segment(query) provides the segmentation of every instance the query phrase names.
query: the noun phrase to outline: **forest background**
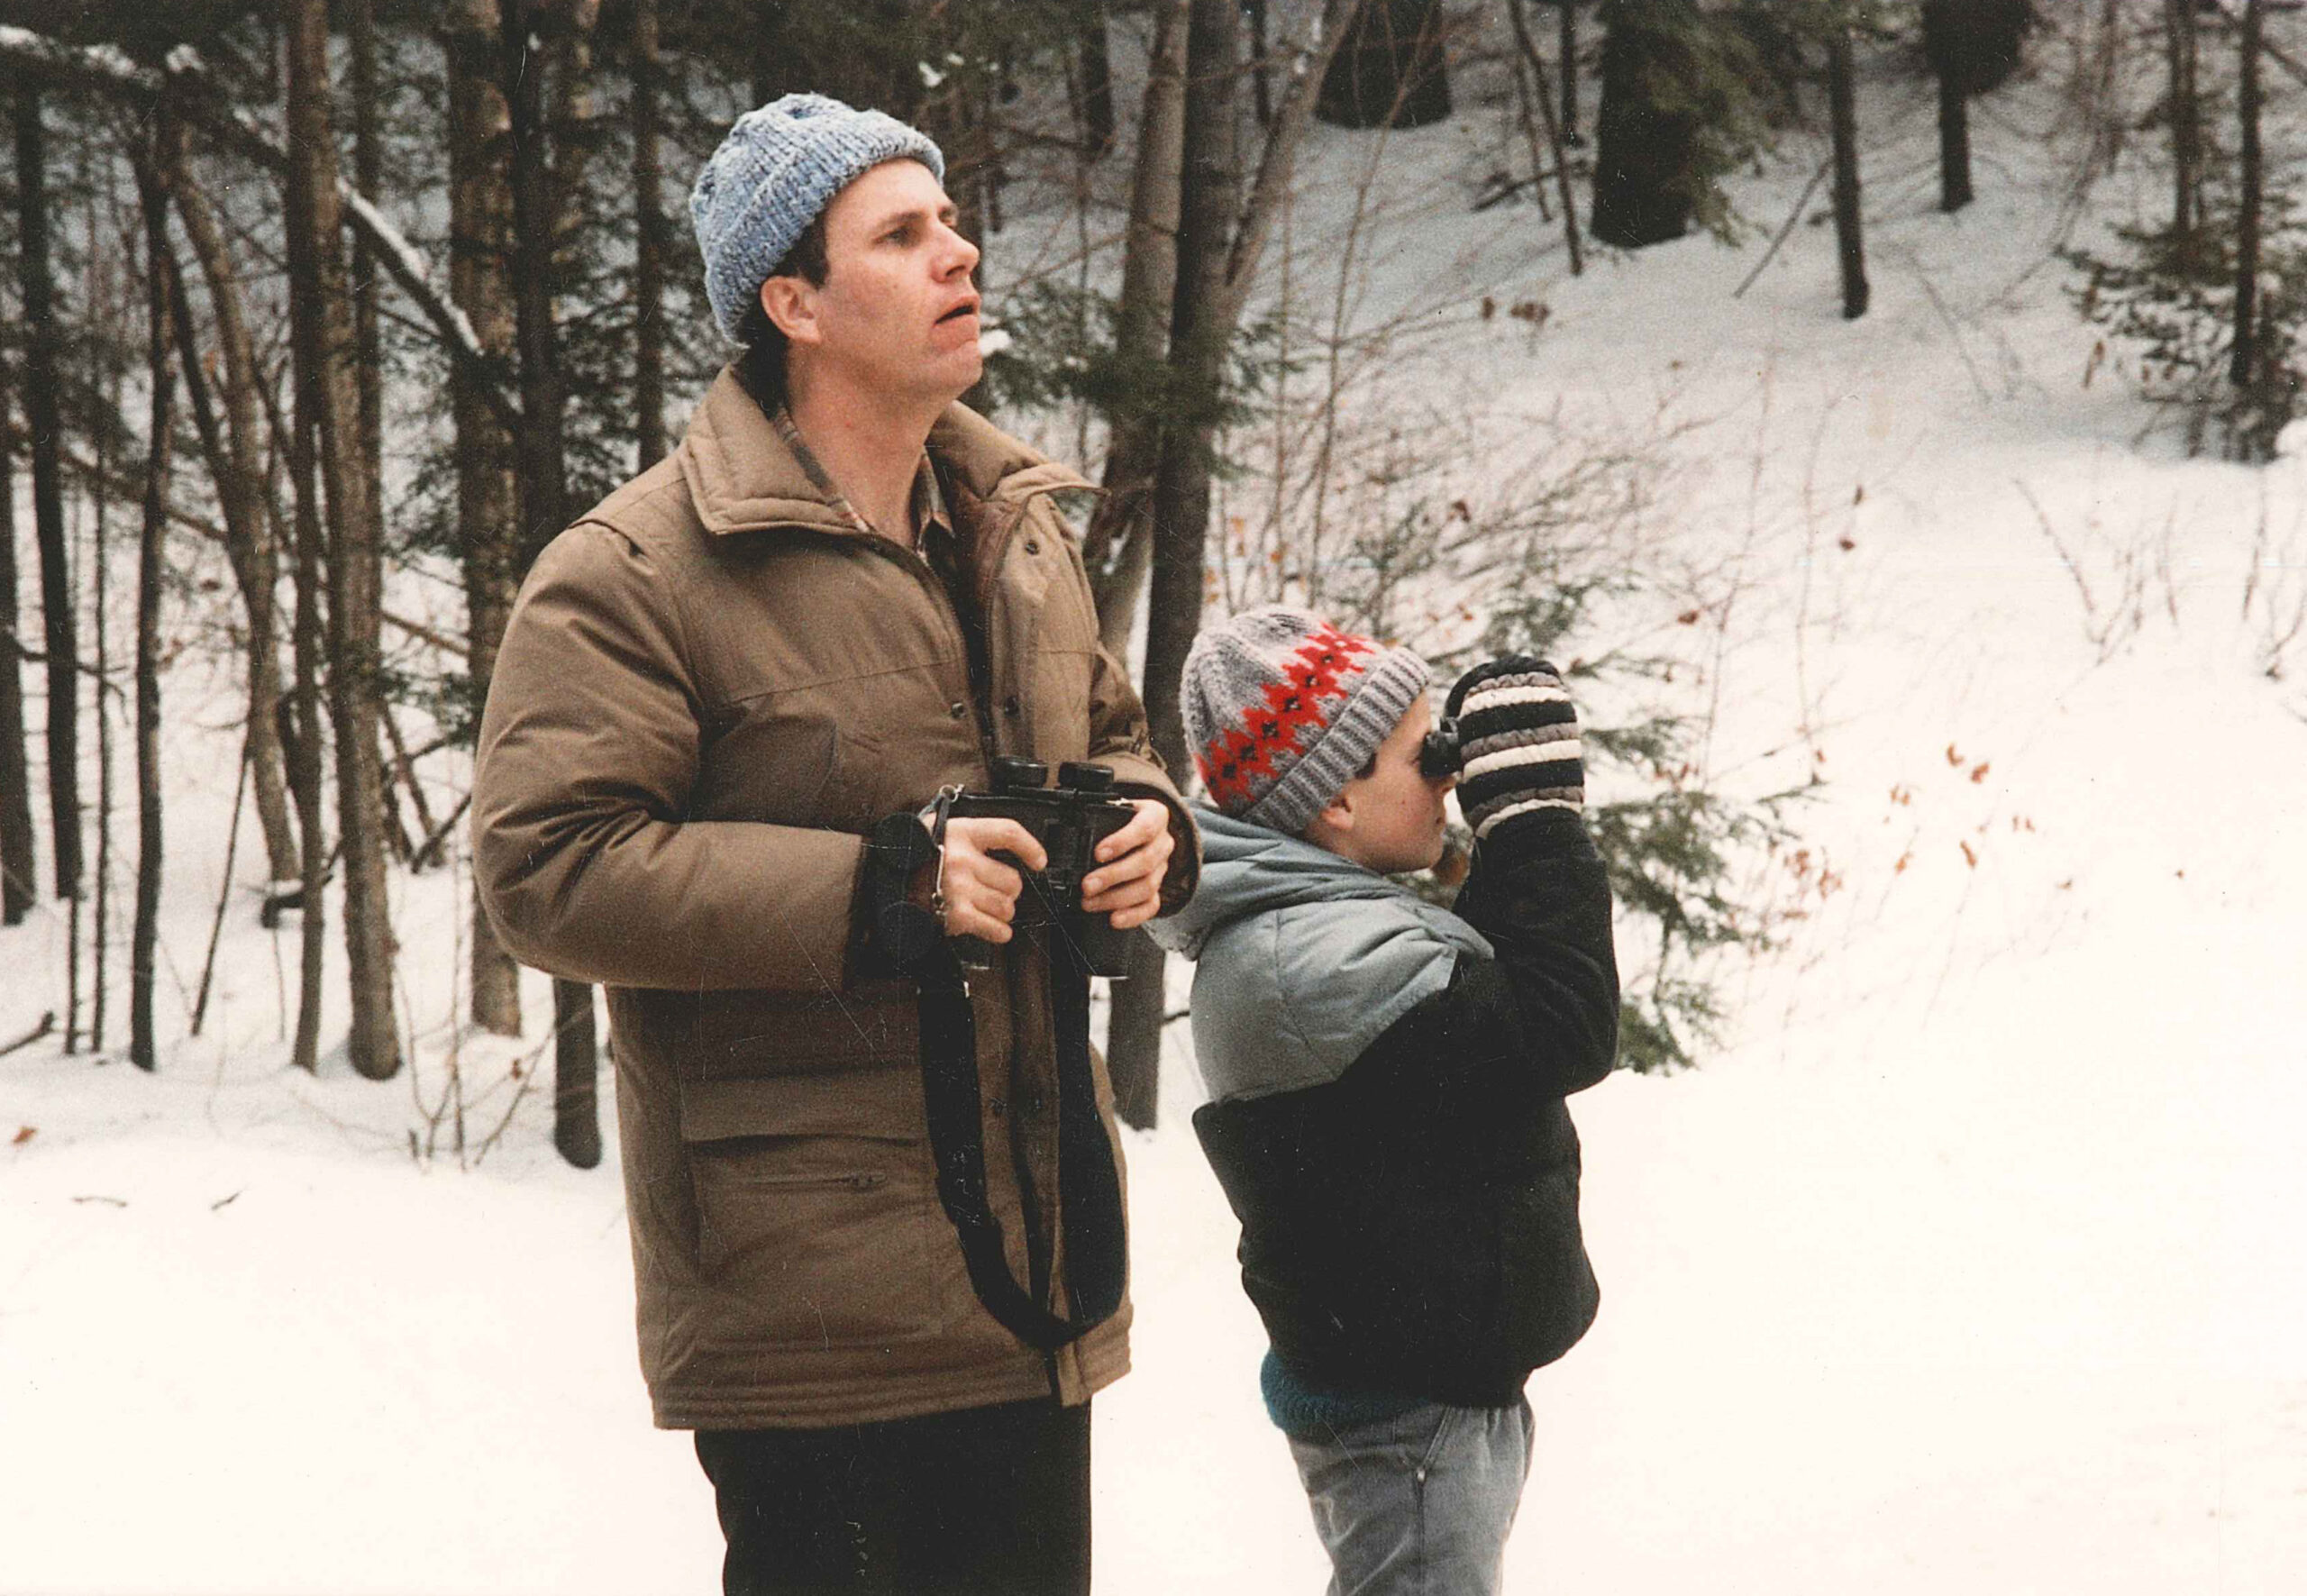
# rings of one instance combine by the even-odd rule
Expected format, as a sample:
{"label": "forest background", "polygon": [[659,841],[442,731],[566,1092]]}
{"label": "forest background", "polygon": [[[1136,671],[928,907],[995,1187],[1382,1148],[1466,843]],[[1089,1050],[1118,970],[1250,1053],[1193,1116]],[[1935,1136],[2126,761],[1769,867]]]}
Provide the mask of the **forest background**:
{"label": "forest background", "polygon": [[[204,948],[160,948],[169,876],[162,680],[191,663],[241,676],[242,792],[263,849],[262,925],[298,932],[291,1062],[310,1072],[328,1042],[363,1077],[390,1079],[415,1050],[390,910],[392,872],[461,871],[470,746],[506,615],[529,559],[576,510],[659,458],[720,360],[679,205],[696,165],[742,108],[805,85],[917,122],[943,141],[998,331],[976,404],[1102,481],[1081,527],[1108,642],[1135,661],[1161,752],[1186,770],[1176,679],[1207,603],[1292,597],[1425,649],[1445,666],[1509,647],[1572,653],[1574,676],[1664,676],[1672,660],[1609,634],[1610,603],[1655,582],[1619,533],[1644,505],[1646,445],[1588,447],[1480,506],[1434,490],[1472,415],[1393,426],[1375,463],[1354,445],[1391,352],[1468,308],[1454,291],[1362,317],[1353,278],[1372,250],[1355,214],[1330,290],[1260,281],[1270,236],[1296,215],[1295,160],[1310,124],[1384,130],[1467,123],[1469,207],[1524,209],[1534,265],[1746,229],[1721,181],[1784,138],[1824,127],[1844,316],[1867,309],[1853,52],[1938,85],[1942,209],[1971,203],[1967,105],[2010,78],[2041,28],[2074,107],[2078,194],[2137,129],[2116,86],[2142,50],[2163,58],[2173,201],[2167,223],[2090,269],[2087,312],[2137,337],[2193,408],[2190,442],[2268,457],[2295,391],[2291,290],[2257,259],[2267,197],[2257,138],[2259,62],[2298,63],[2264,38],[2264,6],[2112,5],[2051,18],[2018,0],[1444,6],[1438,0],[1117,5],[1071,0],[747,4],[734,0],[123,5],[0,5],[14,132],[9,335],[0,342],[0,613],[14,622],[0,671],[0,850],[8,926],[35,910],[65,917],[63,988],[33,1023],[68,1053],[119,1047],[144,1070],[205,1024],[218,937],[247,904],[226,880]],[[1692,1062],[1719,1014],[1709,955],[1769,945],[1781,905],[1739,881],[1746,854],[1786,842],[1785,790],[1728,795],[1698,780],[1704,717],[1654,702],[1593,729],[1592,746],[1628,778],[1593,814],[1620,899],[1655,953],[1628,985],[1627,1060],[1638,1070]],[[595,1000],[562,982],[552,993],[555,1141],[581,1167],[599,1159]],[[1165,984],[1151,945],[1116,995],[1108,1046],[1126,1118],[1154,1123]],[[451,1035],[524,1035],[519,972],[469,907]],[[1545,323],[1544,299],[1482,294],[1477,313]],[[33,555],[19,552],[17,482],[28,477]],[[187,1008],[157,1013],[165,962]]]}

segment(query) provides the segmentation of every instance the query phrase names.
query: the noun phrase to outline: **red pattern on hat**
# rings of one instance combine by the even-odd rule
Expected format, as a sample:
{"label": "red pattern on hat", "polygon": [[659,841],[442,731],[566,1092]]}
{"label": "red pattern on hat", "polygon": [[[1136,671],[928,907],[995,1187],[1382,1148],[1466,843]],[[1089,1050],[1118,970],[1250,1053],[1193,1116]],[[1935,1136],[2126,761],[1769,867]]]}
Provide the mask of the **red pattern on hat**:
{"label": "red pattern on hat", "polygon": [[1264,705],[1249,709],[1241,726],[1227,728],[1196,755],[1196,763],[1209,796],[1223,807],[1247,798],[1255,778],[1278,779],[1273,761],[1280,754],[1303,755],[1299,734],[1307,726],[1325,727],[1327,701],[1350,697],[1342,681],[1348,673],[1361,670],[1354,658],[1376,652],[1369,642],[1325,625],[1309,634],[1283,666],[1283,680],[1266,684]]}

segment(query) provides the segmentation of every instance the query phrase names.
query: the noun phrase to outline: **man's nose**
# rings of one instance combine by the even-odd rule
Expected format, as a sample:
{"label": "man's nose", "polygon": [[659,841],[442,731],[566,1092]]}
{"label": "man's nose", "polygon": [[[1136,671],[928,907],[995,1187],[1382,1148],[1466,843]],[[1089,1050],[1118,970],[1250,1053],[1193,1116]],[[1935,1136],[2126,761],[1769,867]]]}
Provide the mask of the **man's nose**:
{"label": "man's nose", "polygon": [[943,275],[968,275],[980,259],[980,251],[966,235],[949,226],[944,229],[948,249]]}

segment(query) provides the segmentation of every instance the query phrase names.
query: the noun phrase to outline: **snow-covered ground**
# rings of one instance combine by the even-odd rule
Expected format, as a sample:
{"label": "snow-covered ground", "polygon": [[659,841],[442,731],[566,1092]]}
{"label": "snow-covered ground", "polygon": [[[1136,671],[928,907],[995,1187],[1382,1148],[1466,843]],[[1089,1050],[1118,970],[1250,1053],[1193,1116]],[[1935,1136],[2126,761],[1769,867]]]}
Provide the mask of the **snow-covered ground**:
{"label": "snow-covered ground", "polygon": [[[1460,125],[1396,136],[1366,259],[1366,315],[1426,297],[1457,307],[1398,381],[1629,433],[1673,418],[1655,545],[1689,587],[1692,702],[1716,706],[1711,771],[1734,789],[1825,778],[1793,818],[1810,853],[1760,878],[1801,919],[1774,958],[1726,971],[1736,1010],[1724,1049],[1691,1074],[1616,1078],[1577,1100],[1603,1317],[1580,1348],[1534,1380],[1539,1457],[1508,1564],[1513,1591],[2270,1593],[2307,1590],[2307,641],[2275,650],[2307,592],[2307,461],[2258,470],[2179,459],[2065,300],[2049,246],[2061,177],[2039,105],[1981,116],[1981,201],[1956,219],[1937,215],[1927,96],[1884,84],[1867,99],[1872,314],[1840,322],[1827,233],[1804,226],[1741,297],[1765,242],[1666,245],[1567,279],[1534,211],[1467,213]],[[466,1154],[438,1118],[458,936],[453,880],[437,873],[398,889],[420,1071],[388,1086],[285,1070],[276,999],[296,962],[237,901],[206,1033],[172,1044],[157,1078],[34,1045],[0,1062],[0,1591],[682,1592],[715,1588],[719,1537],[686,1437],[652,1431],[630,1337],[631,1282],[616,1167],[571,1172],[545,1145],[542,1093],[515,1102],[516,1048],[465,1044]],[[1163,1128],[1132,1139],[1137,1367],[1096,1409],[1099,1589],[1315,1591],[1325,1572],[1284,1448],[1256,1405],[1257,1323],[1233,1281],[1233,1226],[1184,1120],[1198,1090],[1183,1051],[1170,1062]],[[219,879],[234,746],[181,710],[172,727],[170,964],[191,988]],[[61,992],[62,924],[47,914],[0,936],[0,1042],[22,1033]],[[1323,134],[1293,244],[1316,271],[1366,141]],[[1738,196],[1766,233],[1810,175],[1796,150]],[[1482,293],[1546,303],[1544,324],[1475,313]],[[2132,203],[2120,173],[2094,195],[2102,215]]]}

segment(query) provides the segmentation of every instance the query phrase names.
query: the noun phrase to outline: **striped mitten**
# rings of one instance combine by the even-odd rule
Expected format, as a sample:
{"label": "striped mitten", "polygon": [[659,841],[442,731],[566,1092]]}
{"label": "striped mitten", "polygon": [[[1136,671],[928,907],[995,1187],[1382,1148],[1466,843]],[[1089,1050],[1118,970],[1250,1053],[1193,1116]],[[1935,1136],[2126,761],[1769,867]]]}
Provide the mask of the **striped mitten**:
{"label": "striped mitten", "polygon": [[1575,713],[1558,671],[1549,662],[1515,654],[1473,668],[1454,686],[1445,713],[1457,720],[1464,762],[1458,800],[1478,841],[1505,818],[1549,807],[1580,812],[1583,800],[1583,777],[1579,729]]}

